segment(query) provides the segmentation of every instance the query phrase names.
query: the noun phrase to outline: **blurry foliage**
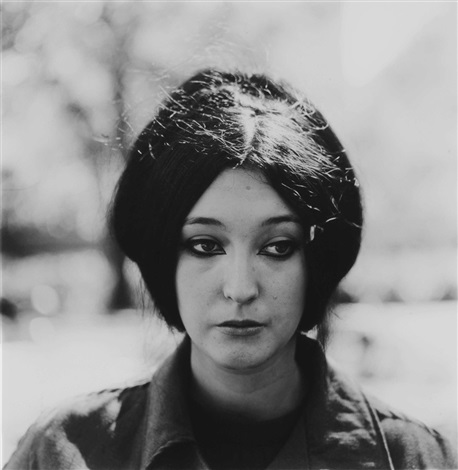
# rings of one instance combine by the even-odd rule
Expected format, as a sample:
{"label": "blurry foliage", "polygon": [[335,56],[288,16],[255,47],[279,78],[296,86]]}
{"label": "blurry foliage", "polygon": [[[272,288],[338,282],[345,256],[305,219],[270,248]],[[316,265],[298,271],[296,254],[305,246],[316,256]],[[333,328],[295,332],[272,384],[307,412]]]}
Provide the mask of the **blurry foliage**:
{"label": "blurry foliage", "polygon": [[[3,88],[3,208],[2,246],[5,274],[11,278],[4,291],[8,297],[32,296],[26,269],[55,269],[48,256],[55,256],[61,264],[67,252],[98,250],[111,266],[111,275],[102,267],[99,274],[113,292],[101,294],[107,307],[122,308],[131,301],[123,270],[124,261],[105,229],[105,213],[127,149],[169,89],[196,70],[207,66],[232,67],[271,72],[308,91],[342,137],[358,169],[365,196],[367,219],[365,242],[360,264],[343,284],[343,300],[429,300],[456,297],[455,249],[456,241],[456,43],[456,4],[439,4],[434,14],[376,76],[357,86],[344,77],[342,22],[349,21],[345,3],[283,3],[107,2],[6,2],[2,4]],[[60,293],[63,289],[57,275],[50,282]],[[21,263],[21,275],[16,277],[15,263]],[[86,267],[80,266],[80,277],[84,277]],[[17,260],[26,256],[29,264]],[[100,299],[93,301],[100,308]]]}

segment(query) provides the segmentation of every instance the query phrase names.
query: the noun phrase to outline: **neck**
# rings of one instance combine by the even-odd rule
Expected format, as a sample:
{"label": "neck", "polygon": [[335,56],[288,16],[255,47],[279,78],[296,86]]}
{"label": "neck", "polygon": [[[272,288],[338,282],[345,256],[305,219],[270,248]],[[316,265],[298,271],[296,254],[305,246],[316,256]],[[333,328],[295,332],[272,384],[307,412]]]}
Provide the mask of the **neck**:
{"label": "neck", "polygon": [[191,366],[193,378],[193,385],[192,392],[195,399],[207,408],[240,418],[259,421],[277,418],[284,415],[299,406],[305,393],[305,384],[299,368],[295,360],[295,341],[281,355],[270,362],[257,368],[243,371],[230,369],[215,363],[207,357],[203,357],[192,345],[191,352]]}

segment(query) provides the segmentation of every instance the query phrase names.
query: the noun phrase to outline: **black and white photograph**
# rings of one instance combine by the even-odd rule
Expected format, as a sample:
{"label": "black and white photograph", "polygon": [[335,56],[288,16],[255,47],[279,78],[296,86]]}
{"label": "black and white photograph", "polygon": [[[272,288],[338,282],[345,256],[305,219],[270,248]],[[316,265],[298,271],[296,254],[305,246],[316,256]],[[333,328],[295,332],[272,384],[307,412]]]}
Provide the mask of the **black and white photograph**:
{"label": "black and white photograph", "polygon": [[7,470],[371,470],[458,469],[457,228],[457,128],[457,1],[242,1],[32,0],[2,2],[1,121],[2,416],[1,467]]}

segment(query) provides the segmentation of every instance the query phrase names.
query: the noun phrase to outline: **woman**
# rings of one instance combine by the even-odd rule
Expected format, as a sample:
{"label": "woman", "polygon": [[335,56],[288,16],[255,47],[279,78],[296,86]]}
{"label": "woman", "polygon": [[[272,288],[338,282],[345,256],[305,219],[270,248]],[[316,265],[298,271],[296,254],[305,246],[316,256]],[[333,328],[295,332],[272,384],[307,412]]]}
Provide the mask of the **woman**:
{"label": "woman", "polygon": [[156,116],[138,137],[118,186],[112,210],[113,230],[121,248],[138,266],[158,312],[170,327],[186,333],[184,341],[148,383],[93,394],[40,420],[27,433],[6,468],[75,469],[164,469],[294,469],[353,469],[456,468],[456,461],[450,445],[436,432],[368,398],[327,364],[319,343],[304,334],[325,321],[327,305],[338,284],[356,260],[361,241],[362,209],[358,182],[342,146],[322,115],[305,99],[289,87],[261,75],[248,75],[210,70],[193,76],[168,97]]}

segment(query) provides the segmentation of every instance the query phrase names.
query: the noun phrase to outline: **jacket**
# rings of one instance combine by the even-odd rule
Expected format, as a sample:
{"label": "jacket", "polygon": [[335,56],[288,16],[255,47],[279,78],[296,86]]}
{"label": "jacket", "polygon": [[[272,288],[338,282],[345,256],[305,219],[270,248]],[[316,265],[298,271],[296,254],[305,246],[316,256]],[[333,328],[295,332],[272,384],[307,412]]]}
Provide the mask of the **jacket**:
{"label": "jacket", "polygon": [[[187,337],[173,354],[167,359],[150,380],[127,387],[107,390],[87,395],[42,417],[27,431],[5,468],[19,470],[31,469],[50,470],[105,469],[114,470],[143,469],[154,470],[177,469],[208,469],[193,436],[186,398],[189,369],[190,345]],[[297,360],[307,373],[312,386],[309,390],[303,412],[287,441],[269,466],[268,470],[303,469],[418,469],[458,468],[455,451],[441,435],[417,421],[391,410],[376,400],[370,399],[357,387],[328,364],[319,343],[301,336],[297,349]]]}

